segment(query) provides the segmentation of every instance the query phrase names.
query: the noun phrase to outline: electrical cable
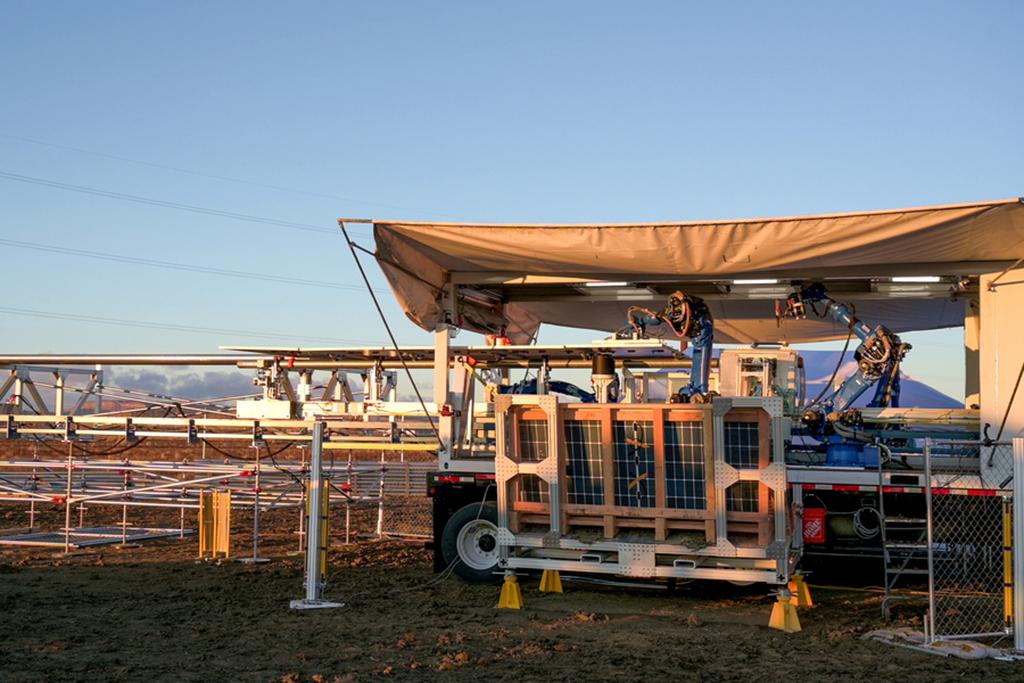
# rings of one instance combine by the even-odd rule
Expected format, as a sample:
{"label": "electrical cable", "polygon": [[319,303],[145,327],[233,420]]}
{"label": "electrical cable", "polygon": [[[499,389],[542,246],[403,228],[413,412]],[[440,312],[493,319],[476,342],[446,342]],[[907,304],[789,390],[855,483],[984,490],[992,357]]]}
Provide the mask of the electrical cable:
{"label": "electrical cable", "polygon": [[[457,557],[437,577],[425,583],[409,588],[403,589],[399,589],[377,594],[386,596],[411,592],[435,586],[450,578],[457,565],[462,563],[461,559]],[[479,521],[483,511],[483,507],[490,489],[496,485],[493,483],[489,483],[483,494],[475,521]],[[348,597],[347,600],[351,600],[363,596],[374,594],[374,591],[365,591]]]}
{"label": "electrical cable", "polygon": [[252,458],[248,458],[232,454],[218,447],[208,440],[206,439],[200,439],[200,441],[214,451],[230,459],[238,459],[247,461],[255,459]]}
{"label": "electrical cable", "polygon": [[1024,376],[1024,364],[1023,362],[1010,398],[1001,423],[1000,428],[995,440],[998,441],[1002,434],[1016,395],[1022,379]]}
{"label": "electrical cable", "polygon": [[0,178],[58,189],[62,189],[87,194],[137,203],[214,216],[283,227],[311,232],[337,234],[331,229],[312,225],[259,217],[184,204],[97,189],[4,172],[0,172]]}
{"label": "electrical cable", "polygon": [[[843,363],[848,347],[853,335],[853,331],[856,321],[855,314],[855,310],[852,304],[847,304],[851,310],[851,321],[849,326],[847,338],[840,356],[837,365],[830,378],[825,384],[820,394],[809,404],[805,407],[805,411],[816,405],[825,395],[834,381]],[[824,318],[832,304],[831,300],[824,313],[817,317]]]}
{"label": "electrical cable", "polygon": [[387,596],[411,592],[428,588],[435,586],[450,578],[456,566],[462,562],[457,557],[449,566],[436,577],[425,583],[413,587],[382,592],[374,591],[365,591],[345,597],[346,602],[361,597],[370,595],[381,596]]}
{"label": "electrical cable", "polygon": [[[118,455],[129,451],[141,445],[147,441],[149,437],[143,437],[123,448],[118,447],[126,442],[123,437],[116,442],[109,449],[101,451],[91,451],[82,446],[70,441],[72,448],[87,456],[96,457],[104,457],[112,455]],[[36,442],[49,450],[63,455],[62,450],[50,446],[48,442],[37,435],[33,435]],[[165,408],[162,418],[170,414],[170,408]],[[149,406],[141,413],[143,414],[153,409],[156,406]]]}
{"label": "electrical cable", "polygon": [[32,317],[37,317],[62,320],[67,320],[152,329],[159,329],[175,331],[206,334],[210,333],[243,335],[251,337],[312,341],[336,344],[340,342],[347,343],[373,345],[379,343],[371,341],[292,335],[283,336],[279,334],[181,325],[108,318],[101,317],[38,311],[7,307],[0,307],[0,313],[7,313]]}
{"label": "electrical cable", "polygon": [[5,138],[53,148],[67,150],[114,160],[203,177],[298,194],[342,201],[351,203],[448,218],[455,218],[459,220],[467,220],[457,216],[359,200],[332,195],[244,180],[231,177],[201,172],[183,168],[149,162],[56,144],[10,135],[0,134],[0,138]]}
{"label": "electrical cable", "polygon": [[198,266],[125,256],[109,253],[95,252],[6,239],[0,239],[0,244],[13,247],[118,262],[190,272],[194,272],[248,279],[355,291],[364,291],[361,286],[302,279]]}
{"label": "electrical cable", "polygon": [[347,231],[343,222],[339,220],[340,227],[368,291],[395,350],[427,418],[428,422],[438,441],[439,446],[443,446],[443,441],[431,415],[427,408],[416,383],[407,364],[404,356],[394,336],[376,296],[371,287],[367,276],[356,253],[356,246],[349,238]]}

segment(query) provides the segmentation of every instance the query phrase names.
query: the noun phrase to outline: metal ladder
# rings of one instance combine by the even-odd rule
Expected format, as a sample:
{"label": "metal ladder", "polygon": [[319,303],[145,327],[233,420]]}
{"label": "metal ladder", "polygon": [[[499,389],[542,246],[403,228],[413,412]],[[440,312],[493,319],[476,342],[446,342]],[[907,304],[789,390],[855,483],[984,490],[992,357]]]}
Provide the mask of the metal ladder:
{"label": "metal ladder", "polygon": [[[911,596],[899,596],[891,594],[897,581],[904,576],[926,576],[930,573],[927,567],[928,554],[927,531],[927,518],[889,517],[885,511],[885,492],[884,461],[879,457],[878,471],[879,475],[879,507],[880,531],[884,569],[885,598],[882,603],[882,614],[884,618],[889,618],[889,601],[895,599],[907,599]],[[895,530],[904,540],[891,540],[890,536]]]}

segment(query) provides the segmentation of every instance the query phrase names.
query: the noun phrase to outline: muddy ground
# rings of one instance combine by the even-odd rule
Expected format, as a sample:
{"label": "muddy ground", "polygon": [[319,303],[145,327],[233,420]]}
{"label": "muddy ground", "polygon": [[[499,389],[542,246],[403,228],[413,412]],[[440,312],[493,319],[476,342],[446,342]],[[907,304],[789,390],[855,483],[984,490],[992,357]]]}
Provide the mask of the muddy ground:
{"label": "muddy ground", "polygon": [[[328,598],[346,603],[343,609],[308,611],[289,610],[289,601],[303,597],[303,560],[297,551],[296,511],[272,511],[262,519],[260,555],[273,560],[265,564],[196,562],[198,539],[162,539],[127,548],[108,546],[62,556],[61,550],[0,547],[0,681],[363,681],[379,677],[398,680],[569,681],[691,680],[696,681],[895,681],[1024,680],[1024,663],[955,660],[860,640],[863,632],[888,625],[880,617],[880,595],[869,590],[814,590],[815,608],[800,610],[803,631],[788,635],[766,628],[773,600],[765,586],[740,587],[698,582],[679,587],[675,592],[603,587],[566,582],[564,594],[540,594],[536,577],[523,581],[524,610],[497,610],[498,588],[469,586],[453,578],[437,582],[423,544],[368,541],[330,548]],[[896,603],[891,624],[920,628],[925,603],[919,599]],[[234,555],[251,555],[251,519],[235,514]],[[177,527],[177,512],[132,512],[131,521]],[[24,506],[0,506],[0,528],[26,525]],[[53,505],[38,522],[46,529],[59,529],[64,513]],[[119,521],[120,512],[88,511],[87,526]]]}

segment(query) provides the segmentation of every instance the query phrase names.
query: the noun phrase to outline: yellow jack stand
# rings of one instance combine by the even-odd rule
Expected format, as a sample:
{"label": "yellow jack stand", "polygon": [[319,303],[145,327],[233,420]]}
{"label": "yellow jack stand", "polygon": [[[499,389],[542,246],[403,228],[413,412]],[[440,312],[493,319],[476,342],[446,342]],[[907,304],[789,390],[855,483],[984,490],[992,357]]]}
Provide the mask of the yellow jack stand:
{"label": "yellow jack stand", "polygon": [[522,609],[523,604],[520,587],[515,576],[506,576],[499,601],[498,608],[518,609]]}
{"label": "yellow jack stand", "polygon": [[548,592],[563,593],[559,572],[556,570],[544,570],[542,576],[540,584],[540,592]]}
{"label": "yellow jack stand", "polygon": [[791,600],[791,604],[797,607],[813,607],[814,603],[810,595],[808,587],[804,580],[803,576],[799,574],[795,574],[787,586],[792,594]]}
{"label": "yellow jack stand", "polygon": [[769,628],[780,630],[790,633],[800,632],[801,628],[797,613],[796,608],[791,602],[791,596],[788,589],[783,589],[778,596],[778,602],[774,605],[769,624]]}

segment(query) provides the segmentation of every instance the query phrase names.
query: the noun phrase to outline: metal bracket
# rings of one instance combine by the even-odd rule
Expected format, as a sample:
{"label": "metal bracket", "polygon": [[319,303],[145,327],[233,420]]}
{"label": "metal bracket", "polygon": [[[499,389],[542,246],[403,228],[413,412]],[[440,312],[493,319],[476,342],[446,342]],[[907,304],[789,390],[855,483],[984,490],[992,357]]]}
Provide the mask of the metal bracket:
{"label": "metal bracket", "polygon": [[556,531],[550,531],[544,535],[542,539],[542,548],[556,548],[560,547],[561,534]]}
{"label": "metal bracket", "polygon": [[740,471],[732,466],[724,462],[715,461],[715,488],[725,490],[740,480]]}
{"label": "metal bracket", "polygon": [[558,397],[555,395],[543,395],[537,397],[538,407],[542,409],[548,416],[553,418],[557,415],[558,405]]}
{"label": "metal bracket", "polygon": [[787,487],[786,471],[784,463],[774,463],[760,470],[760,481],[774,491],[779,492],[784,492]]}
{"label": "metal bracket", "polygon": [[738,556],[738,552],[735,546],[723,536],[721,534],[717,540],[716,549],[718,555],[724,557],[734,557]]}
{"label": "metal bracket", "polygon": [[763,404],[762,408],[773,418],[778,418],[782,417],[784,408],[784,399],[780,396],[763,397]]}
{"label": "metal bracket", "polygon": [[733,408],[733,403],[730,398],[716,397],[712,400],[713,412],[713,417],[722,417]]}
{"label": "metal bracket", "polygon": [[135,427],[131,418],[126,418],[125,429],[125,434],[124,438],[126,443],[135,443],[139,440],[135,432]]}
{"label": "metal bracket", "polygon": [[6,436],[7,439],[15,439],[19,438],[17,427],[15,421],[14,415],[7,415]]}
{"label": "metal bracket", "polygon": [[656,573],[656,545],[652,544],[632,543],[619,543],[618,548],[618,562],[620,569],[624,575],[638,577],[654,577]]}
{"label": "metal bracket", "polygon": [[515,536],[508,528],[502,527],[497,528],[497,540],[499,545],[509,547],[516,546],[516,541]]}
{"label": "metal bracket", "polygon": [[65,432],[64,441],[70,441],[76,439],[76,426],[73,418],[69,416],[65,418]]}
{"label": "metal bracket", "polygon": [[788,557],[788,544],[784,541],[778,541],[778,540],[771,543],[765,550],[765,557],[768,559],[775,560],[781,562],[785,561]]}
{"label": "metal bracket", "polygon": [[495,395],[494,405],[495,415],[498,416],[507,412],[511,407],[513,403],[513,399],[512,395],[504,394]]}
{"label": "metal bracket", "polygon": [[557,455],[553,454],[537,464],[536,472],[539,477],[550,485],[558,485],[558,470]]}
{"label": "metal bracket", "polygon": [[190,419],[188,423],[187,442],[189,445],[198,444],[200,440],[198,435],[198,431],[194,419]]}
{"label": "metal bracket", "polygon": [[495,456],[495,468],[496,480],[499,484],[507,482],[519,474],[519,464],[506,456],[500,453]]}
{"label": "metal bracket", "polygon": [[252,435],[252,445],[255,449],[266,445],[263,436],[263,430],[260,425],[260,421],[254,421]]}

